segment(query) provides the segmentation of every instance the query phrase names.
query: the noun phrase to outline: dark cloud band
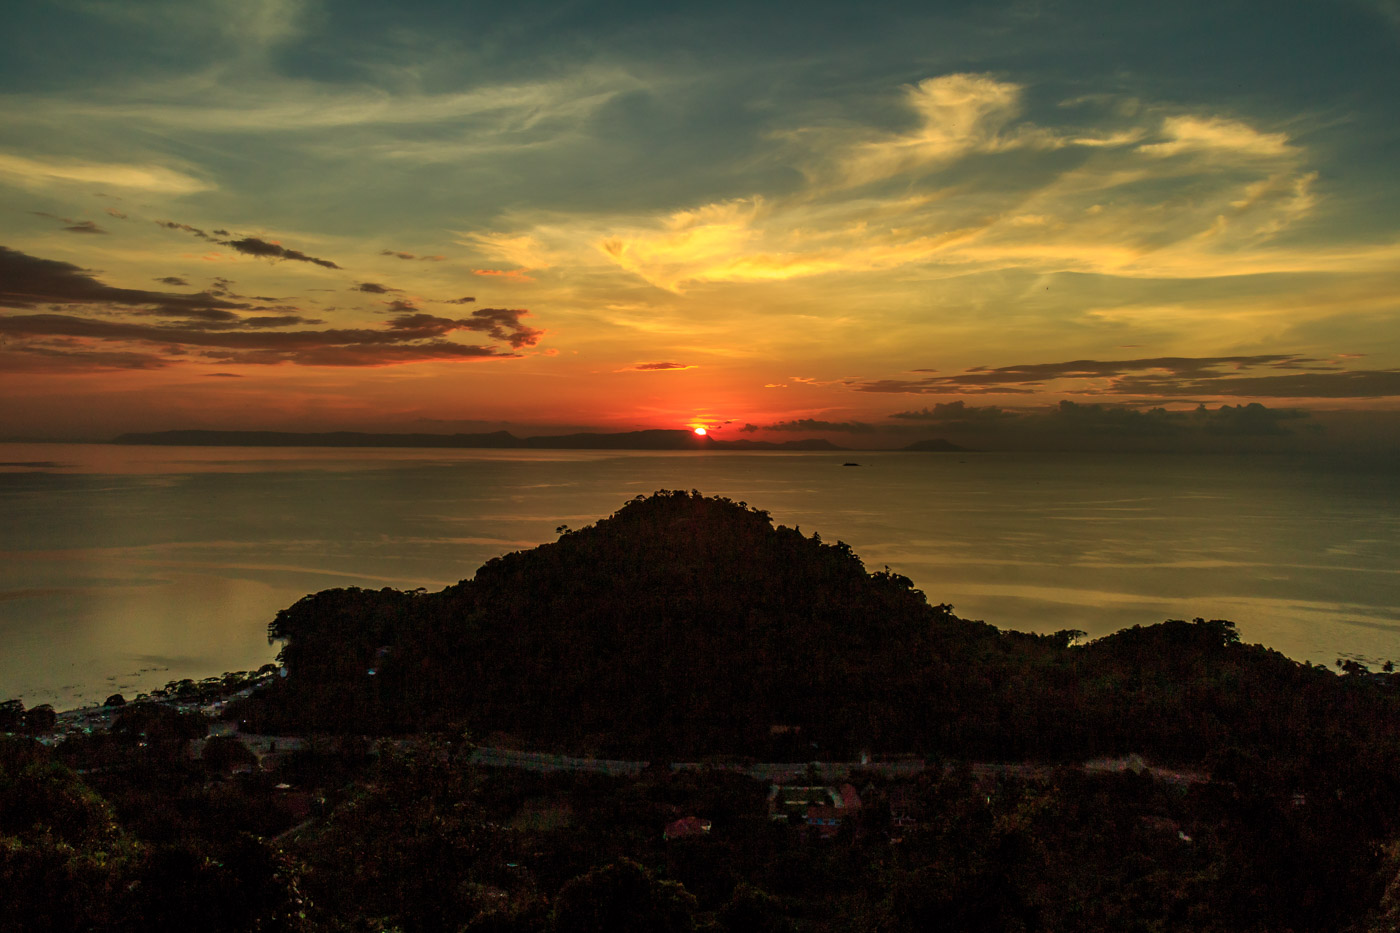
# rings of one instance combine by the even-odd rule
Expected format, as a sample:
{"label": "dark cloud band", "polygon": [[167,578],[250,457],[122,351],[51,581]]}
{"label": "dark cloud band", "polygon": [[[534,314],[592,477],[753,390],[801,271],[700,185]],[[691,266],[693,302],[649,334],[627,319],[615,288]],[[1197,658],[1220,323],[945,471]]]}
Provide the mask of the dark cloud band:
{"label": "dark cloud band", "polygon": [[[252,364],[293,363],[302,365],[377,366],[429,361],[452,361],[516,357],[519,349],[537,344],[545,331],[524,324],[525,309],[483,308],[459,319],[423,313],[409,302],[395,301],[398,313],[381,327],[308,329],[322,322],[293,313],[247,315],[247,311],[288,309],[250,306],[207,292],[187,294],[110,287],[73,264],[43,259],[0,246],[0,306],[39,313],[0,315],[0,338],[5,338],[4,365],[10,370],[63,372],[90,369],[150,369],[190,358]],[[446,338],[458,330],[482,333],[508,345],[511,350],[457,343]],[[159,322],[140,319],[154,316],[176,319]],[[219,292],[228,296],[227,282],[218,282]],[[64,307],[82,309],[82,313],[62,313]]]}
{"label": "dark cloud band", "polygon": [[[1052,363],[1022,364],[997,368],[975,367],[960,373],[922,375],[911,378],[892,378],[849,383],[854,390],[864,392],[939,395],[1029,394],[1053,382],[1068,380],[1089,380],[1095,383],[1075,391],[1088,395],[1137,395],[1167,397],[1217,396],[1271,398],[1374,398],[1400,395],[1400,370],[1348,370],[1331,360],[1285,354],[1193,358],[1165,357],[1110,361],[1082,360]],[[1243,374],[1260,369],[1273,372],[1268,374]],[[912,413],[902,413],[897,417],[912,417]]]}

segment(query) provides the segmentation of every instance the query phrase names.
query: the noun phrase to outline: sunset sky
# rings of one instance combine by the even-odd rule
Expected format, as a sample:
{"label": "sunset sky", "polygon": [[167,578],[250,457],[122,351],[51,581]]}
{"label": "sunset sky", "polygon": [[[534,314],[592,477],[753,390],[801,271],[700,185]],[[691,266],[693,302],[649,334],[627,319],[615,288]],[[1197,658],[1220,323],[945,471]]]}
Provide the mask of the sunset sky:
{"label": "sunset sky", "polygon": [[33,0],[0,7],[0,439],[103,439],[124,431],[202,428],[542,433],[706,426],[717,439],[823,437],[858,448],[935,436],[1326,436],[1395,443],[1400,400],[1400,0],[1135,4],[1022,0],[999,3],[473,3],[312,0]]}

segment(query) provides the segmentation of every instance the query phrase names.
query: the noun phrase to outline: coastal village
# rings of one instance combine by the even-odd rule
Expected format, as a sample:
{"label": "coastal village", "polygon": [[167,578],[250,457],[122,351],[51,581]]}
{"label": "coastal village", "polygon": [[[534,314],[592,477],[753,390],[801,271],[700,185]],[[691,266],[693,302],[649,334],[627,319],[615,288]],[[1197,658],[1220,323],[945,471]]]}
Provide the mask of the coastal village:
{"label": "coastal village", "polygon": [[1397,695],[1388,679],[1300,664],[1241,641],[1227,620],[1172,620],[1075,646],[1075,631],[1027,635],[957,618],[890,572],[869,574],[848,547],[772,526],[765,514],[691,492],[636,499],[609,520],[484,566],[470,582],[435,595],[349,588],[310,595],[276,616],[268,635],[285,641],[278,665],[109,699],[99,708],[68,712],[4,703],[0,742],[0,879],[33,917],[60,904],[74,916],[54,929],[292,930],[302,933],[556,933],[610,930],[821,933],[1158,929],[1194,933],[1373,932],[1400,920],[1400,866],[1393,772]]}
{"label": "coastal village", "polygon": [[[718,773],[746,778],[766,787],[766,813],[770,821],[808,830],[812,840],[833,840],[842,832],[868,831],[871,820],[859,821],[869,802],[877,803],[881,830],[891,844],[901,843],[904,832],[919,827],[922,816],[914,783],[931,768],[941,776],[960,766],[950,763],[935,764],[911,755],[875,759],[865,752],[858,761],[762,762],[713,756],[704,761],[654,762],[577,756],[521,749],[512,737],[496,733],[490,738],[507,744],[448,749],[438,736],[371,737],[267,735],[245,732],[229,710],[285,670],[271,663],[258,671],[176,682],[128,701],[118,693],[101,705],[53,713],[47,706],[25,711],[17,701],[9,701],[10,719],[0,721],[10,734],[27,733],[49,746],[111,734],[137,711],[161,709],[179,716],[190,728],[178,740],[178,755],[208,765],[208,781],[272,778],[272,808],[296,819],[300,829],[313,817],[326,815],[326,789],[285,780],[288,763],[310,753],[342,755],[351,746],[370,759],[385,753],[410,756],[428,752],[444,759],[486,768],[541,773],[575,773],[634,779],[657,771]],[[1135,773],[1181,787],[1210,781],[1205,773],[1148,766],[1140,755],[1090,760],[1078,766],[1083,773]],[[1063,766],[979,762],[960,765],[970,777],[991,792],[1000,779],[1048,780]],[[660,831],[665,841],[707,835],[715,826],[708,815],[687,814],[665,822]],[[138,748],[170,740],[138,729],[132,737]],[[775,735],[794,727],[774,725]]]}
{"label": "coastal village", "polygon": [[[687,913],[719,930],[865,930],[874,912],[905,910],[902,901],[863,907],[858,892],[878,876],[896,898],[932,896],[917,873],[931,859],[966,873],[1012,841],[1071,833],[1051,860],[1115,885],[1112,874],[1138,864],[1112,853],[1124,845],[1174,872],[1225,857],[1241,829],[1230,822],[1260,806],[1240,765],[1223,775],[1155,766],[1136,754],[1070,763],[956,761],[863,753],[852,761],[763,762],[720,754],[686,762],[599,757],[587,748],[540,750],[505,732],[486,733],[481,744],[462,730],[392,736],[257,733],[244,730],[238,705],[281,677],[282,667],[261,670],[175,684],[130,700],[113,694],[102,706],[59,712],[6,703],[8,732],[25,734],[105,798],[121,821],[157,846],[163,838],[221,854],[235,839],[308,872],[287,894],[307,917],[356,916],[394,904],[401,922],[372,929],[432,930],[445,897],[458,916],[507,925],[460,928],[551,933],[578,886],[638,885],[674,895]],[[422,877],[384,903],[334,879],[402,858],[425,844],[443,864],[404,862],[373,883],[400,890],[414,871]],[[1300,824],[1329,812],[1300,787],[1282,786],[1268,806]],[[464,874],[472,882],[454,894],[440,879]],[[246,883],[225,874],[223,884]]]}

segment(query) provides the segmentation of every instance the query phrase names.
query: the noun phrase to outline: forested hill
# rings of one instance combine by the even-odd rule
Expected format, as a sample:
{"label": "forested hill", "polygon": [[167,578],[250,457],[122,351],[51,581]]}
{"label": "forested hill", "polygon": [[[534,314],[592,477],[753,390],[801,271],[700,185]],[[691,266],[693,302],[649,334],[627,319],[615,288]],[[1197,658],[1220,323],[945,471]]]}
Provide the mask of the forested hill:
{"label": "forested hill", "polygon": [[965,758],[1067,760],[1137,751],[1163,761],[1267,760],[1301,769],[1324,758],[1361,765],[1397,751],[1397,692],[1384,674],[1339,676],[1242,643],[1228,621],[1175,621],[1133,629],[1078,646],[1075,631],[1037,637],[958,619],[947,605],[931,605],[906,577],[883,570],[870,573],[848,546],[772,523],[767,513],[725,499],[666,491],[634,500],[593,526],[562,533],[557,541],[489,561],[471,578],[435,594],[341,589],[312,594],[277,615],[268,634],[282,641],[288,676],[246,708],[250,728],[382,733],[464,724],[480,735],[503,730],[528,742],[647,757],[732,753],[805,759],[902,752]]}

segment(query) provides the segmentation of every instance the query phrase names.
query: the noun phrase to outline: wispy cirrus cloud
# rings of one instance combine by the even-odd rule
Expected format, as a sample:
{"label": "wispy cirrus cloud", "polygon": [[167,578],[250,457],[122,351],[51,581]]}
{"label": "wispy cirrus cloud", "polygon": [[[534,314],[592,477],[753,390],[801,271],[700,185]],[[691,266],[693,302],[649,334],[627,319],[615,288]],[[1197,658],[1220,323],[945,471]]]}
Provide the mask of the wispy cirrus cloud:
{"label": "wispy cirrus cloud", "polygon": [[185,195],[210,190],[215,186],[190,174],[162,166],[124,163],[106,163],[83,160],[58,158],[36,159],[10,153],[0,153],[0,178],[28,186],[46,186],[58,183],[111,186],[172,195]]}
{"label": "wispy cirrus cloud", "polygon": [[669,361],[656,361],[654,362],[639,362],[617,371],[622,372],[638,371],[643,372],[654,372],[686,370],[696,368],[694,364]]}
{"label": "wispy cirrus cloud", "polygon": [[[1261,128],[1233,116],[1137,105],[1125,114],[1109,98],[1064,109],[1061,123],[1034,122],[1024,115],[1025,86],[983,74],[961,73],[930,78],[904,89],[904,105],[916,120],[913,130],[877,133],[856,125],[802,127],[778,135],[806,177],[806,185],[784,195],[746,194],[652,216],[562,218],[557,214],[517,229],[471,233],[460,242],[524,268],[594,265],[601,259],[658,287],[678,293],[693,284],[763,282],[890,270],[936,279],[1011,268],[1040,273],[1079,272],[1129,277],[1194,278],[1277,272],[1373,270],[1400,259],[1400,244],[1335,245],[1329,253],[1274,240],[1308,220],[1319,203],[1317,170],[1307,167],[1308,153],[1285,132]],[[997,173],[978,169],[993,158],[1010,161]]]}
{"label": "wispy cirrus cloud", "polygon": [[1040,140],[1053,146],[1052,137],[1028,125],[1021,134],[1006,135],[1007,126],[1020,114],[1022,86],[986,75],[961,73],[928,78],[905,88],[906,104],[919,120],[917,127],[908,132],[887,135],[853,144],[838,159],[840,182],[847,185],[864,184],[940,164],[946,164],[975,152],[1003,150]]}
{"label": "wispy cirrus cloud", "polygon": [[[553,81],[481,82],[468,89],[431,93],[416,89],[390,89],[368,85],[346,86],[333,83],[253,73],[235,74],[219,66],[187,76],[184,83],[142,85],[139,94],[93,91],[80,95],[16,94],[0,100],[0,116],[15,124],[74,121],[148,128],[154,132],[184,131],[235,135],[306,134],[356,130],[383,134],[369,152],[381,157],[438,162],[445,151],[458,154],[493,143],[506,149],[541,145],[541,138],[559,137],[558,127],[577,126],[619,94],[645,86],[645,81],[623,67],[581,67]],[[459,126],[471,123],[474,134],[426,145],[398,135],[399,128],[417,126]]]}

